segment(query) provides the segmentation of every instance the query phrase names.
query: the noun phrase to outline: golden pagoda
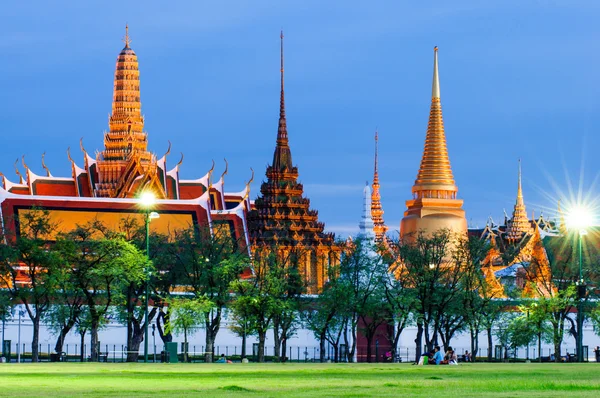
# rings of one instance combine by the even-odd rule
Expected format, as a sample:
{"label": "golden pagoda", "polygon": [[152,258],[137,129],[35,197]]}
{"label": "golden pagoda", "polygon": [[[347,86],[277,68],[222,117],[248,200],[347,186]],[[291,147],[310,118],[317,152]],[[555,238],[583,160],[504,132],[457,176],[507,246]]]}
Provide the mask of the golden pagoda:
{"label": "golden pagoda", "polygon": [[165,199],[166,195],[157,180],[157,161],[155,156],[147,150],[148,141],[147,134],[144,130],[144,118],[141,113],[140,88],[139,69],[137,56],[130,46],[131,41],[128,32],[127,25],[124,40],[125,45],[117,58],[114,81],[112,112],[109,119],[109,130],[104,136],[104,150],[97,155],[98,176],[99,180],[95,188],[95,195],[101,197],[126,197],[134,195],[145,185],[152,184],[156,195]]}
{"label": "golden pagoda", "polygon": [[427,233],[432,233],[441,229],[448,229],[458,233],[467,233],[467,226],[465,212],[462,208],[463,200],[456,198],[458,189],[454,180],[448,154],[441,107],[438,67],[438,48],[434,47],[434,65],[430,114],[423,155],[416,181],[412,188],[413,199],[406,201],[407,209],[401,222],[400,229],[401,236],[407,236],[423,231]]}
{"label": "golden pagoda", "polygon": [[318,211],[310,209],[310,200],[303,196],[303,186],[298,181],[298,168],[293,166],[291,151],[289,145],[285,110],[284,89],[283,32],[281,36],[281,79],[280,112],[276,145],[272,164],[267,167],[266,173],[267,181],[261,184],[261,195],[254,201],[254,208],[248,215],[248,226],[251,243],[256,255],[276,250],[282,258],[282,265],[293,251],[298,257],[298,267],[307,287],[307,292],[313,294],[318,292],[327,280],[329,268],[338,262],[340,249],[335,243],[333,234],[324,233],[324,224],[318,220]]}
{"label": "golden pagoda", "polygon": [[524,202],[522,187],[521,165],[521,161],[519,158],[518,185],[517,197],[512,216],[512,218],[507,228],[506,237],[509,242],[516,242],[521,240],[525,234],[530,234],[532,230],[531,222],[528,219]]}
{"label": "golden pagoda", "polygon": [[386,233],[388,229],[384,222],[383,216],[384,212],[382,208],[380,192],[380,188],[378,172],[378,133],[376,130],[375,137],[375,155],[374,174],[372,186],[371,203],[371,215],[374,225],[373,229],[375,234],[375,239],[377,243],[383,242]]}

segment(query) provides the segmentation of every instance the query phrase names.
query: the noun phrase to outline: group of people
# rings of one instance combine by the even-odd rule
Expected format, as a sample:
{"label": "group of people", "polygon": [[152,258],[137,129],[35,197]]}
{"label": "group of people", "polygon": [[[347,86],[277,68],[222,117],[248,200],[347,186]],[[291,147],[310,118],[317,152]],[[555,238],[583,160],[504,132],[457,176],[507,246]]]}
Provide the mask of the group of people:
{"label": "group of people", "polygon": [[[452,347],[448,347],[444,355],[442,352],[440,346],[435,346],[434,350],[425,353],[420,357],[418,365],[458,365],[458,357],[456,353]],[[470,360],[470,355],[467,350],[465,354],[465,360]]]}

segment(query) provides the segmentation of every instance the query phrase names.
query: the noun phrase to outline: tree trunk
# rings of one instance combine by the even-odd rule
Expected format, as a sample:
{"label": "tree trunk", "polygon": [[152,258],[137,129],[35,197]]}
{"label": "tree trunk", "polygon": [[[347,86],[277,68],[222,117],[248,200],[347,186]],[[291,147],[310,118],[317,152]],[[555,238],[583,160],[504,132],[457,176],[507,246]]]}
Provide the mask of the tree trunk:
{"label": "tree trunk", "polygon": [[279,321],[276,319],[274,319],[273,324],[274,347],[274,353],[273,355],[277,360],[280,359],[281,336],[280,333]]}
{"label": "tree trunk", "polygon": [[188,345],[187,332],[187,328],[184,328],[184,362],[187,363],[188,361]]}
{"label": "tree trunk", "polygon": [[334,362],[337,363],[339,362],[339,344],[333,344],[334,352]]}
{"label": "tree trunk", "polygon": [[488,327],[487,328],[488,350],[488,361],[491,362],[493,358],[493,344],[492,327],[490,326]]}
{"label": "tree trunk", "polygon": [[479,334],[479,330],[477,327],[474,332],[475,332],[473,337],[472,338],[471,356],[471,360],[472,362],[476,362],[477,353],[478,353]]}
{"label": "tree trunk", "polygon": [[[163,325],[166,325],[169,321],[170,316],[168,312],[164,312],[164,308],[160,308],[156,323],[159,333],[159,335],[164,345],[168,342],[172,342],[173,337],[171,333],[165,333]],[[161,319],[162,321],[162,326],[161,323]]]}
{"label": "tree trunk", "polygon": [[286,362],[287,360],[286,351],[287,353],[287,337],[285,337],[281,339],[281,353],[280,362]]}
{"label": "tree trunk", "polygon": [[553,326],[554,330],[553,332],[554,338],[553,337],[554,348],[555,362],[560,364],[561,360],[561,350],[562,336],[560,336],[557,326]]}
{"label": "tree trunk", "polygon": [[59,354],[64,351],[63,350],[64,342],[66,337],[73,327],[75,323],[75,319],[70,319],[61,329],[59,333],[55,347],[55,352]]}
{"label": "tree trunk", "polygon": [[39,337],[40,317],[39,313],[36,309],[36,313],[32,320],[33,322],[33,326],[32,349],[32,362],[34,363],[39,362]]}
{"label": "tree trunk", "polygon": [[241,337],[242,337],[241,357],[242,359],[246,358],[246,343],[247,337],[246,333],[243,333]]}
{"label": "tree trunk", "polygon": [[91,318],[91,325],[90,332],[91,336],[90,345],[90,362],[98,362],[99,349],[98,344],[98,337],[99,319],[93,315]]}
{"label": "tree trunk", "polygon": [[134,330],[136,329],[140,329],[138,324],[137,326],[133,328],[133,333],[128,340],[127,351],[127,357],[126,362],[138,362],[139,358],[139,350],[140,346],[143,341],[144,335],[143,330]]}
{"label": "tree trunk", "polygon": [[422,339],[424,331],[423,328],[423,323],[418,321],[417,326],[417,332],[415,340],[414,340],[416,344],[416,354],[415,363],[418,363],[421,355],[422,353]]}
{"label": "tree trunk", "polygon": [[264,351],[266,335],[266,331],[260,331],[258,334],[259,339],[258,352],[258,362],[263,363],[265,362],[265,355]]}
{"label": "tree trunk", "polygon": [[366,359],[367,363],[371,363],[372,361],[372,344],[373,336],[371,333],[367,332],[365,338],[366,336],[367,344]]}
{"label": "tree trunk", "polygon": [[320,344],[320,362],[322,363],[326,362],[326,354],[325,343],[326,339],[325,337],[325,333],[324,329],[321,333],[319,344]]}
{"label": "tree trunk", "polygon": [[356,326],[358,322],[353,320],[352,327],[351,326],[352,343],[352,347],[350,352],[349,353],[349,362],[354,362],[356,353],[357,341],[357,326]]}
{"label": "tree trunk", "polygon": [[205,345],[206,343],[205,356],[205,363],[212,363],[214,359],[215,341],[213,334],[207,329],[206,332]]}
{"label": "tree trunk", "polygon": [[85,341],[86,329],[84,329],[80,331],[80,362],[85,362]]}

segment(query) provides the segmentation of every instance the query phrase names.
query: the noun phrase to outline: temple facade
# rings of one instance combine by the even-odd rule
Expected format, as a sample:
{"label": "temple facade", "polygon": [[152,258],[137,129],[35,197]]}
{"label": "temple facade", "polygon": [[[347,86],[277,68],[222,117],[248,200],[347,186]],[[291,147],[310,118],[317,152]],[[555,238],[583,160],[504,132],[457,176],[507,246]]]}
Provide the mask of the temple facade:
{"label": "temple facade", "polygon": [[238,243],[250,250],[246,217],[251,208],[250,193],[250,179],[241,192],[226,192],[224,187],[228,164],[225,160],[225,170],[217,180],[213,176],[215,163],[201,178],[193,180],[180,179],[179,172],[184,156],[172,167],[168,167],[171,144],[161,158],[148,150],[148,135],[144,130],[144,118],[141,111],[139,64],[126,27],[125,44],[117,58],[114,80],[112,111],[109,120],[109,130],[104,135],[104,148],[93,157],[85,150],[82,139],[79,144],[83,155],[83,166],[76,163],[67,148],[67,156],[71,166],[71,176],[54,177],[46,165],[42,154],[42,165],[46,175],[37,175],[22,157],[22,165],[25,171],[21,173],[16,161],[17,182],[10,181],[6,175],[0,174],[0,217],[7,228],[11,228],[18,233],[19,217],[34,207],[47,209],[61,230],[68,231],[77,225],[96,219],[105,222],[110,227],[116,228],[122,219],[127,217],[138,218],[142,226],[144,214],[148,209],[142,208],[139,197],[142,192],[151,192],[157,199],[156,204],[152,209],[160,214],[160,218],[152,221],[151,230],[164,233],[193,225],[205,225],[231,235]]}
{"label": "temple facade", "polygon": [[462,209],[463,201],[457,198],[458,189],[455,183],[448,154],[442,114],[438,68],[438,48],[434,47],[434,63],[431,106],[424,150],[416,181],[412,188],[413,199],[406,201],[407,208],[401,221],[400,228],[401,237],[407,237],[420,232],[431,233],[443,229],[449,229],[456,233],[467,233],[467,224],[464,210]]}
{"label": "temple facade", "polygon": [[298,181],[298,168],[293,165],[291,150],[289,145],[285,107],[284,79],[283,35],[281,33],[281,77],[280,110],[276,143],[272,164],[267,167],[266,180],[261,184],[260,195],[254,202],[254,208],[248,216],[250,240],[254,250],[272,251],[276,250],[283,256],[292,251],[299,253],[299,270],[305,281],[308,293],[317,293],[326,281],[328,268],[339,261],[340,248],[335,244],[334,235],[325,233],[323,223],[318,221],[318,212],[310,208],[310,199],[303,197],[303,186]]}

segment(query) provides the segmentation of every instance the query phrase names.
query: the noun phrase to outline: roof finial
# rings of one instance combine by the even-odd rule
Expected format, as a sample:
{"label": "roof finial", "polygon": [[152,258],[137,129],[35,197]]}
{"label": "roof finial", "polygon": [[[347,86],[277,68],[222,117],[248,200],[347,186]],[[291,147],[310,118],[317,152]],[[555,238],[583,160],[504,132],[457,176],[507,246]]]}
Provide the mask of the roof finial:
{"label": "roof finial", "polygon": [[433,75],[432,92],[432,98],[440,98],[439,76],[438,69],[438,48],[436,45],[434,48],[434,71]]}
{"label": "roof finial", "polygon": [[45,151],[42,155],[42,166],[45,170],[47,175],[47,177],[52,177],[52,176],[49,169],[45,163],[45,157],[46,153]]}
{"label": "roof finial", "polygon": [[131,40],[128,33],[128,25],[126,22],[126,33],[123,39],[123,40],[125,44],[125,48],[129,48],[129,44],[131,43]]}
{"label": "roof finial", "polygon": [[281,29],[280,38],[281,42],[280,43],[280,65],[281,83],[281,87],[280,110],[280,119],[285,119],[285,113],[284,90],[284,46],[283,41],[284,37],[283,32]]}
{"label": "roof finial", "polygon": [[378,173],[378,131],[376,127],[375,138],[375,157],[374,161],[375,163],[374,168],[374,172],[376,176]]}
{"label": "roof finial", "polygon": [[517,200],[518,202],[520,198],[521,202],[523,197],[522,188],[522,177],[521,164],[521,160],[519,157],[518,162],[518,187]]}

